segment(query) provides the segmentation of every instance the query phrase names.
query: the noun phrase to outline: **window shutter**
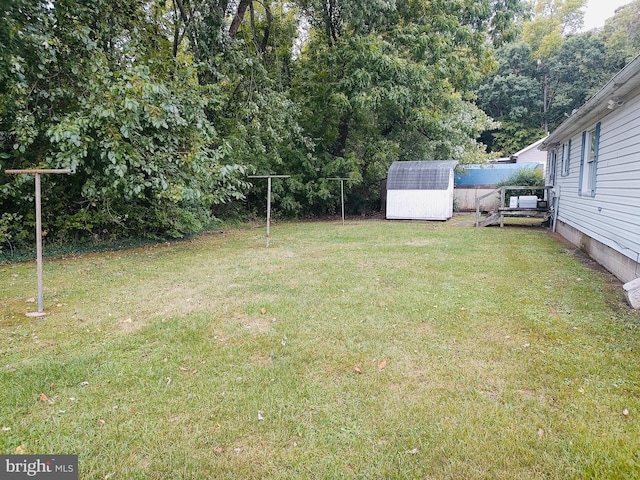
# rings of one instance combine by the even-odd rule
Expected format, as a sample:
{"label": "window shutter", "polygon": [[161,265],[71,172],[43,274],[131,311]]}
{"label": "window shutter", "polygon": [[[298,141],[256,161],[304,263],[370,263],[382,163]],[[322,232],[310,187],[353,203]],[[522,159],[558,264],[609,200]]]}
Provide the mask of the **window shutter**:
{"label": "window shutter", "polygon": [[586,130],[582,134],[582,143],[580,161],[579,183],[578,184],[578,195],[582,195],[582,188],[584,172],[585,163],[586,141]]}
{"label": "window shutter", "polygon": [[599,151],[600,131],[601,127],[601,123],[599,121],[596,126],[595,135],[594,159],[592,167],[591,184],[591,196],[594,197],[596,193],[596,182]]}

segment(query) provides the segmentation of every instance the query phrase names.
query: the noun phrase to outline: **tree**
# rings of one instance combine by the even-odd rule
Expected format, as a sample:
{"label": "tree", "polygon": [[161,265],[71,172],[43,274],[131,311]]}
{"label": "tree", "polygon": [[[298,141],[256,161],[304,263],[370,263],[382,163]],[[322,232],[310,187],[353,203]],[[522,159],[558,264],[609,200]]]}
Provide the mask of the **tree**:
{"label": "tree", "polygon": [[635,1],[617,9],[615,15],[607,20],[601,33],[601,37],[605,44],[606,52],[607,65],[610,70],[615,72],[621,69],[640,53],[640,0]]}
{"label": "tree", "polygon": [[469,86],[492,67],[492,59],[486,39],[492,27],[496,7],[504,10],[506,16],[514,5],[485,1],[436,2],[412,1],[355,3],[348,1],[319,2],[308,0],[301,5],[312,26],[311,40],[299,59],[294,91],[303,107],[304,127],[316,144],[315,154],[321,161],[321,170],[351,177],[360,182],[356,196],[370,209],[378,198],[379,184],[392,161],[422,158],[454,158],[464,162],[476,161],[482,157],[482,150],[475,141],[481,130],[489,127],[490,121],[470,101]]}
{"label": "tree", "polygon": [[542,137],[545,132],[539,127],[542,123],[542,100],[540,94],[540,80],[538,76],[537,64],[532,58],[530,46],[523,42],[505,44],[496,51],[498,66],[480,85],[477,91],[479,107],[491,117],[500,122],[500,128],[492,131],[484,139],[493,152],[509,156]]}
{"label": "tree", "polygon": [[536,15],[532,20],[524,23],[523,41],[504,46],[496,52],[499,67],[484,79],[478,88],[478,105],[493,118],[501,123],[500,128],[483,136],[493,152],[510,155],[543,136],[547,132],[554,129],[577,108],[587,101],[617,70],[611,68],[607,59],[605,45],[598,32],[574,33],[582,19],[578,1],[567,2],[557,0],[536,2]]}
{"label": "tree", "polygon": [[553,101],[549,73],[549,59],[559,51],[564,41],[565,36],[576,31],[582,26],[584,14],[581,9],[586,5],[587,0],[537,0],[534,9],[534,18],[529,22],[525,23],[523,31],[524,41],[531,46],[533,59],[537,61],[542,76],[542,103],[543,113],[541,126],[545,131],[549,131],[549,112]]}
{"label": "tree", "polygon": [[[469,88],[494,66],[490,43],[501,45],[513,36],[513,20],[520,10],[518,0],[396,0],[300,0],[295,2],[238,0],[123,0],[116,3],[106,0],[9,1],[0,25],[0,167],[45,166],[74,168],[73,176],[47,180],[51,215],[43,220],[52,238],[143,235],[178,236],[198,231],[228,202],[262,197],[259,185],[249,188],[245,173],[289,173],[292,178],[273,187],[276,203],[288,214],[319,214],[334,209],[338,196],[327,176],[352,177],[352,211],[372,208],[379,200],[379,183],[394,159],[455,158],[462,162],[481,160],[486,153],[476,139],[481,131],[494,125],[475,105]],[[23,218],[23,222],[10,227],[27,233],[31,219],[29,179],[0,178],[0,231],[5,238],[19,239],[19,232],[7,230],[10,219]]]}
{"label": "tree", "polygon": [[[121,236],[169,235],[178,236],[198,231],[208,222],[211,205],[241,196],[243,167],[224,164],[225,149],[205,114],[208,93],[197,84],[196,73],[187,56],[173,59],[170,42],[161,28],[164,11],[135,0],[120,2],[116,10],[109,1],[60,0],[10,9],[4,21],[13,24],[12,32],[18,32],[9,62],[3,61],[2,76],[6,79],[1,120],[3,128],[1,167],[62,167],[75,169],[73,176],[49,180],[48,215],[42,220],[51,237],[60,238],[114,235]],[[31,196],[28,180],[19,178],[2,179],[0,203],[3,212],[22,216],[26,223],[13,225],[14,229],[25,231],[32,217]]]}
{"label": "tree", "polygon": [[562,45],[560,49],[548,62],[548,101],[547,120],[550,128],[554,129],[562,123],[573,111],[582,105],[604,85],[615,72],[609,69],[606,62],[605,47],[598,35],[592,32],[588,32],[569,36]]}

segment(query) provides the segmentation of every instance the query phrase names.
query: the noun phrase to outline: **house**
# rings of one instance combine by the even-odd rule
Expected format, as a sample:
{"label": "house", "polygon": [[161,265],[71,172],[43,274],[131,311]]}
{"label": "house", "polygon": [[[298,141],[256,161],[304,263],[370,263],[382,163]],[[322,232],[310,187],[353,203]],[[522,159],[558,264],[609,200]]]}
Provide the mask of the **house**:
{"label": "house", "polygon": [[546,138],[545,136],[544,138],[540,139],[508,157],[501,157],[492,161],[492,163],[501,164],[526,163],[541,163],[545,166],[547,157],[546,152],[540,150],[539,148]]}
{"label": "house", "polygon": [[[466,165],[454,176],[454,203],[459,211],[476,211],[476,201],[480,199],[480,211],[490,211],[497,210],[500,205],[500,194],[490,195],[496,189],[498,184],[508,179],[522,169],[543,170],[544,163],[532,162],[528,163],[498,163]],[[537,151],[542,154],[546,156],[544,152]]]}
{"label": "house", "polygon": [[547,152],[547,184],[553,187],[554,203],[554,227],[561,235],[580,248],[624,282],[630,282],[640,277],[640,56],[634,59],[586,103],[577,110],[542,142],[540,149]]}
{"label": "house", "polygon": [[515,158],[516,163],[533,163],[531,162],[546,164],[546,154],[539,149],[540,145],[546,140],[546,137],[531,144],[519,151],[512,155],[511,158]]}
{"label": "house", "polygon": [[453,202],[454,170],[458,162],[454,161],[396,161],[389,167],[386,186],[386,219],[418,220],[447,220],[453,216]]}

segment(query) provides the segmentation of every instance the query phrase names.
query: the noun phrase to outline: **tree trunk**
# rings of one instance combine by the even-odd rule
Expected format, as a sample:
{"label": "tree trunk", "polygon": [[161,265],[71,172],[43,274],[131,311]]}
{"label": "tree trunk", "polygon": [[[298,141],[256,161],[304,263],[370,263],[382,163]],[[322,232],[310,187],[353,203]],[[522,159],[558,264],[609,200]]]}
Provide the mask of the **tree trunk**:
{"label": "tree trunk", "polygon": [[549,80],[547,72],[545,71],[543,79],[543,124],[542,126],[545,132],[548,133],[548,118],[549,106],[548,102],[549,86]]}
{"label": "tree trunk", "polygon": [[333,46],[337,40],[337,36],[334,23],[333,22],[334,11],[333,0],[322,0],[323,10],[323,15],[325,23],[325,29],[328,43],[329,47]]}
{"label": "tree trunk", "polygon": [[349,121],[348,117],[342,117],[340,123],[338,127],[338,138],[333,151],[334,156],[339,157],[343,157],[345,149],[346,149],[349,131]]}
{"label": "tree trunk", "polygon": [[238,6],[238,9],[229,29],[229,35],[232,39],[236,35],[242,22],[247,9],[252,1],[250,0],[241,0]]}
{"label": "tree trunk", "polygon": [[[189,19],[189,17],[184,6],[183,0],[173,0],[174,14],[175,19],[174,26],[174,30],[173,47],[172,52],[174,60],[177,55],[178,48],[183,39]],[[178,19],[176,8],[180,11],[180,15],[182,22]],[[181,25],[185,25],[184,26],[181,32]]]}
{"label": "tree trunk", "polygon": [[271,25],[273,20],[273,16],[271,12],[269,4],[265,1],[264,5],[267,22],[267,26],[265,27],[264,34],[260,47],[262,53],[266,52],[267,47],[269,38]]}

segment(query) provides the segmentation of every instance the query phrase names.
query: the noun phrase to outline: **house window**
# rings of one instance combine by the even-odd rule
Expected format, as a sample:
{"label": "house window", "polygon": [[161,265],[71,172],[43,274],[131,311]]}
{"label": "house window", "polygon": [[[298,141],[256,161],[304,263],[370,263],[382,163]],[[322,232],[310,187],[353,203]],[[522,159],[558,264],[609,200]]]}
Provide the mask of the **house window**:
{"label": "house window", "polygon": [[570,166],[571,144],[571,139],[568,142],[562,145],[561,176],[568,176],[570,172]]}
{"label": "house window", "polygon": [[586,131],[582,133],[582,149],[579,188],[579,195],[586,196],[594,197],[596,193],[596,181],[598,157],[600,130],[600,123],[598,123],[594,130]]}

